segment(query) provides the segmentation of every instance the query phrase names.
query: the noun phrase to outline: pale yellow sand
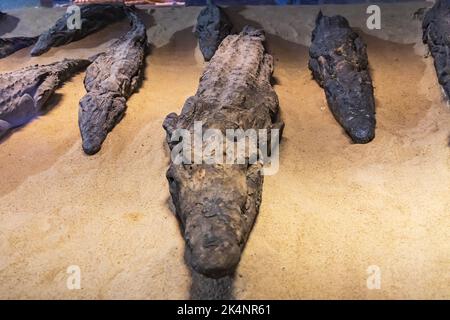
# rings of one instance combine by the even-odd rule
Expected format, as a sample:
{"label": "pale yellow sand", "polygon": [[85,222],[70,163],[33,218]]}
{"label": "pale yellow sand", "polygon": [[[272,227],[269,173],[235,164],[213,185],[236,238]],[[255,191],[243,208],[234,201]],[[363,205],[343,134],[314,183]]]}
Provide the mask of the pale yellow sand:
{"label": "pale yellow sand", "polygon": [[[235,24],[251,23],[263,26],[268,32],[268,46],[276,60],[276,86],[286,127],[281,152],[281,169],[277,175],[266,178],[261,211],[230,289],[233,297],[245,299],[275,298],[450,298],[450,156],[448,142],[450,131],[450,111],[443,100],[430,59],[423,59],[425,50],[420,41],[419,22],[411,20],[412,13],[424,4],[382,6],[383,30],[368,32],[365,28],[365,7],[325,7],[325,13],[342,12],[359,29],[367,43],[376,96],[378,125],[376,139],[368,145],[353,145],[329,112],[323,92],[311,78],[307,65],[307,46],[317,7],[281,8],[231,8],[227,10]],[[77,122],[78,101],[84,95],[83,74],[78,75],[57,92],[49,112],[14,132],[0,143],[0,298],[115,298],[174,299],[191,297],[192,276],[183,259],[184,245],[176,218],[170,210],[168,189],[165,177],[168,157],[161,125],[166,114],[179,110],[188,96],[195,93],[203,65],[192,30],[199,8],[178,9],[162,8],[146,19],[154,48],[147,60],[146,78],[141,89],[129,101],[127,115],[108,137],[99,154],[89,158],[82,153]],[[127,29],[123,22],[69,46],[56,49],[39,58],[28,58],[29,48],[0,61],[0,71],[11,70],[33,63],[46,63],[66,57],[87,57],[99,51]],[[12,12],[23,20],[10,35],[23,35],[41,31],[61,14],[60,10],[28,10]],[[371,265],[380,266],[382,274],[381,290],[368,290],[366,269]],[[81,290],[68,290],[66,268],[77,264],[81,269]],[[199,281],[201,289],[214,295],[215,284]],[[37,20],[37,27],[26,23],[25,18]]]}

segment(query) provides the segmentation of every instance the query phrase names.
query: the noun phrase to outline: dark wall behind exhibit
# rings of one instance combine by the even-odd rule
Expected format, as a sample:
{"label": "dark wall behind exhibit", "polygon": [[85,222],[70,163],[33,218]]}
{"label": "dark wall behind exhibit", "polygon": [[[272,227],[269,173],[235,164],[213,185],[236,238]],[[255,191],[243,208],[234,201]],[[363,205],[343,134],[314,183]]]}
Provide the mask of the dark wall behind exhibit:
{"label": "dark wall behind exhibit", "polygon": [[[369,3],[380,3],[385,2],[389,3],[398,2],[409,2],[413,0],[380,0],[376,1],[360,0],[215,0],[214,3],[221,5],[294,5],[301,4],[305,5],[324,4],[336,4]],[[45,4],[52,3],[55,5],[65,4],[70,3],[70,0],[0,0],[0,10],[6,10],[24,7],[33,7]],[[207,0],[185,0],[186,6],[203,6],[206,4]],[[177,0],[182,1],[184,0]]]}
{"label": "dark wall behind exhibit", "polygon": [[[407,2],[412,0],[380,0],[376,1],[360,0],[216,0],[214,3],[224,5],[269,5],[304,4],[342,4],[380,2]],[[42,2],[41,0],[0,0],[0,10],[7,10],[24,7],[32,7],[39,6]],[[203,6],[206,4],[206,0],[185,0],[186,6]],[[70,0],[53,0],[53,4],[65,4],[70,3]],[[44,0],[43,2],[52,2],[48,0]],[[184,0],[177,0],[182,1]]]}
{"label": "dark wall behind exhibit", "polygon": [[68,4],[72,1],[68,0],[0,0],[0,10],[7,10],[25,7],[36,7],[41,5],[45,5],[49,6],[54,5]]}
{"label": "dark wall behind exhibit", "polygon": [[[407,2],[411,2],[411,0],[380,0],[376,1],[360,0],[239,0],[217,0],[213,3],[224,5],[290,5],[301,4],[305,5],[312,4],[345,4],[368,3],[382,3]],[[200,5],[205,5],[207,1],[205,0],[185,0],[187,6]]]}

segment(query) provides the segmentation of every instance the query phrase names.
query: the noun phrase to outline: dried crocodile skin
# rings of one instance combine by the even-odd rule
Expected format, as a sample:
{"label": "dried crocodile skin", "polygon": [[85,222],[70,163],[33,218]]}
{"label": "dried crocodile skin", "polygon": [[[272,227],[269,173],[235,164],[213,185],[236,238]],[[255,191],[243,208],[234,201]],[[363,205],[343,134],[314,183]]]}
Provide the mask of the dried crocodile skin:
{"label": "dried crocodile skin", "polygon": [[98,152],[107,135],[124,116],[126,109],[126,101],[139,86],[145,61],[145,55],[147,44],[146,28],[133,11],[129,11],[128,14],[132,22],[132,30],[115,42],[105,53],[98,56],[87,70],[84,83],[87,93],[80,101],[79,116],[79,125],[85,153],[91,155]]}
{"label": "dried crocodile skin", "polygon": [[375,106],[372,82],[368,68],[368,59],[365,45],[359,35],[351,29],[347,20],[341,16],[326,17],[320,12],[316,21],[316,26],[313,32],[310,53],[309,67],[313,74],[314,79],[324,88],[328,104],[334,116],[355,143],[368,143],[374,138],[376,122],[375,117]]}
{"label": "dried crocodile skin", "polygon": [[17,51],[30,46],[34,44],[37,40],[37,37],[14,37],[10,38],[0,38],[0,59],[4,58],[16,52]]}
{"label": "dried crocodile skin", "polygon": [[438,0],[432,8],[426,13],[423,23],[423,41],[427,44],[434,59],[434,63],[439,82],[443,88],[448,98],[450,98],[450,0]]}
{"label": "dried crocodile skin", "polygon": [[212,1],[208,1],[207,7],[201,11],[198,17],[195,34],[198,37],[200,49],[204,57],[205,61],[209,61],[213,56],[223,39],[227,37],[231,32],[232,26],[228,18],[221,8],[213,4]]}
{"label": "dried crocodile skin", "polygon": [[[167,175],[171,196],[182,225],[187,246],[187,258],[190,265],[197,271],[208,277],[217,278],[233,273],[239,261],[243,250],[259,211],[263,181],[261,170],[261,163],[250,163],[247,158],[246,164],[208,164],[204,162],[188,165],[171,162]],[[204,129],[216,129],[225,134],[227,129],[267,129],[283,129],[283,123],[278,120],[279,108],[278,98],[270,83],[273,70],[273,57],[266,53],[263,45],[264,33],[247,26],[239,35],[231,35],[225,38],[203,73],[196,95],[187,100],[179,116],[173,113],[167,116],[163,125],[166,131],[169,145],[172,150],[178,145],[172,141],[172,134],[180,129],[193,130],[195,122],[201,121]],[[204,151],[208,143],[201,145]]]}
{"label": "dried crocodile skin", "polygon": [[93,33],[98,31],[112,23],[120,20],[125,17],[125,10],[123,6],[119,5],[91,4],[91,5],[81,6],[81,29],[68,29],[67,22],[72,15],[68,13],[56,21],[55,25],[46,32],[39,36],[38,40],[31,52],[31,56],[38,56],[48,51],[52,47],[58,47],[81,39]]}
{"label": "dried crocodile skin", "polygon": [[62,60],[64,61],[54,63],[47,65],[38,65],[27,67],[17,71],[0,74],[0,136],[4,135],[9,129],[20,126],[26,123],[41,112],[43,107],[54,92],[62,83],[78,72],[84,69],[90,64],[90,60]]}

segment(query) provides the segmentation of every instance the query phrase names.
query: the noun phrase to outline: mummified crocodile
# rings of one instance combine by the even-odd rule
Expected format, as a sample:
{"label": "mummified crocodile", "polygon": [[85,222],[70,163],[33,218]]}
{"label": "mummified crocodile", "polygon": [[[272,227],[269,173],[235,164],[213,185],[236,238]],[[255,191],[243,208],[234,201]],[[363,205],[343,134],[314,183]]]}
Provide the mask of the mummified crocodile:
{"label": "mummified crocodile", "polygon": [[36,65],[24,68],[17,71],[0,74],[0,136],[4,135],[9,129],[23,125],[39,114],[48,100],[59,86],[76,73],[84,69],[90,64],[90,60],[62,60],[64,61],[54,63],[47,65]]}
{"label": "mummified crocodile", "polygon": [[90,5],[82,6],[80,11],[81,27],[77,28],[69,29],[68,22],[74,14],[72,13],[67,13],[57,20],[53,27],[39,36],[37,42],[31,51],[31,56],[38,56],[46,52],[52,47],[56,47],[80,40],[89,35],[102,29],[112,23],[121,20],[125,17],[125,10],[123,5],[92,4]]}
{"label": "mummified crocodile", "polygon": [[[248,159],[242,164],[207,163],[181,164],[174,162],[173,157],[167,175],[171,196],[182,225],[187,246],[187,261],[194,269],[207,277],[218,278],[234,272],[259,211],[263,181],[260,162],[249,163]],[[181,129],[193,131],[197,122],[201,121],[203,129],[214,129],[225,134],[227,129],[258,130],[282,129],[283,123],[278,120],[279,110],[278,98],[270,83],[273,67],[273,57],[266,53],[263,44],[264,32],[247,26],[239,35],[231,35],[225,38],[204,71],[196,95],[187,100],[179,116],[173,113],[168,115],[163,125],[167,133],[168,143],[173,152],[182,142],[173,141],[175,136]],[[205,151],[209,142],[204,142],[201,148]]]}
{"label": "mummified crocodile", "polygon": [[423,41],[427,44],[434,59],[434,63],[439,83],[443,88],[448,98],[450,99],[450,0],[438,0],[432,8],[426,13],[423,23]]}
{"label": "mummified crocodile", "polygon": [[205,60],[208,61],[212,58],[223,39],[227,37],[231,32],[232,26],[228,18],[221,8],[217,6],[210,0],[208,0],[207,7],[201,11],[198,17],[195,33],[199,40],[199,46]]}
{"label": "mummified crocodile", "polygon": [[80,101],[79,116],[79,125],[83,142],[82,146],[85,153],[91,155],[98,152],[107,135],[123,117],[127,108],[126,101],[139,86],[145,61],[145,55],[147,44],[146,28],[134,12],[130,9],[127,13],[132,23],[132,29],[126,34],[110,46],[108,50],[97,57],[87,70],[84,82],[87,93]]}
{"label": "mummified crocodile", "polygon": [[34,44],[37,40],[37,37],[14,37],[10,38],[0,38],[0,59],[4,58],[16,52],[17,51],[30,46]]}
{"label": "mummified crocodile", "polygon": [[375,106],[372,82],[368,68],[368,59],[365,45],[357,33],[351,29],[347,20],[341,16],[326,17],[320,12],[316,21],[316,26],[312,34],[312,40],[310,51],[309,67],[319,85],[324,88],[328,104],[334,116],[355,143],[368,143],[374,138],[376,122],[375,117]]}

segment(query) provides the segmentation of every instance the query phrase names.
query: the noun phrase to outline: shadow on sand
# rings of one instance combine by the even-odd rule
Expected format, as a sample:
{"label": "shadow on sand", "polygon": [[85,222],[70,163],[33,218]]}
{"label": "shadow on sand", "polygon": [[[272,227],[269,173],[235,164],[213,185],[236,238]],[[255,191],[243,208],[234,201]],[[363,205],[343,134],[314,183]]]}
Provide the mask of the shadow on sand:
{"label": "shadow on sand", "polygon": [[17,26],[20,21],[20,19],[14,16],[12,16],[8,14],[4,15],[5,16],[0,17],[0,37],[4,35],[5,34],[12,32]]}
{"label": "shadow on sand", "polygon": [[235,298],[233,294],[234,285],[234,276],[229,276],[218,279],[214,279],[208,278],[198,273],[190,268],[191,278],[190,299],[195,300],[234,300]]}

